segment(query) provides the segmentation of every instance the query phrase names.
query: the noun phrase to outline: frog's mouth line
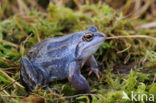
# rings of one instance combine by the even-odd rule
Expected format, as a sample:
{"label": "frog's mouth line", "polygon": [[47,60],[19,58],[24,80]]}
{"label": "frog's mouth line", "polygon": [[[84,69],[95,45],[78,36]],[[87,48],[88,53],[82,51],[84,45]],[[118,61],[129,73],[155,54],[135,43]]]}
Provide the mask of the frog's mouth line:
{"label": "frog's mouth line", "polygon": [[[101,43],[102,44],[103,43],[105,39],[103,40],[101,40],[95,43],[93,43],[92,47],[93,47],[100,44]],[[90,48],[90,46],[88,46],[84,48],[83,51],[84,51],[88,48]]]}

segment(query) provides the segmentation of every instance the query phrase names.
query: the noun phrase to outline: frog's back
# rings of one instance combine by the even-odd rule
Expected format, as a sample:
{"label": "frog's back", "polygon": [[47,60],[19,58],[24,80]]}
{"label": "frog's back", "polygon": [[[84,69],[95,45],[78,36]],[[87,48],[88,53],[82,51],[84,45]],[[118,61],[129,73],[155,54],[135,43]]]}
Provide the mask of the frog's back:
{"label": "frog's back", "polygon": [[70,34],[72,35],[67,35],[62,37],[58,37],[47,39],[44,40],[35,45],[30,51],[32,51],[32,52],[28,54],[30,58],[31,62],[32,61],[40,67],[41,67],[49,71],[50,75],[52,75],[52,77],[56,77],[60,79],[64,79],[67,75],[68,72],[67,67],[68,69],[68,65],[74,58],[75,46],[74,44],[76,43],[73,43],[78,41],[74,39],[76,39],[75,36],[77,35]]}
{"label": "frog's back", "polygon": [[72,34],[69,35],[64,36],[60,37],[57,37],[46,39],[40,42],[33,47],[30,51],[28,55],[32,61],[34,61],[38,63],[41,63],[46,62],[46,64],[49,60],[49,62],[54,61],[52,62],[59,60],[67,59],[67,60],[72,57],[74,50],[73,52],[74,48],[73,50],[74,46],[73,48],[74,45],[70,45],[73,44],[74,40],[73,38],[76,37]]}

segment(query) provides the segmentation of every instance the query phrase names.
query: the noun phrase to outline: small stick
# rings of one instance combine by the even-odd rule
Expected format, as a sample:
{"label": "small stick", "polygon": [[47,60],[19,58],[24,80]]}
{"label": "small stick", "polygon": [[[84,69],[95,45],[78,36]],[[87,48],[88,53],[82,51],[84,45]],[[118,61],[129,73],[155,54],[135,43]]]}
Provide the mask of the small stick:
{"label": "small stick", "polygon": [[[16,80],[15,80],[12,78],[6,73],[2,70],[0,68],[0,72],[1,72],[11,80],[13,82],[11,84],[15,83],[17,85],[22,88],[24,88],[22,85],[15,81],[18,81]],[[0,89],[0,91],[1,91],[1,90]]]}
{"label": "small stick", "polygon": [[108,37],[106,38],[107,40],[112,39],[127,38],[146,38],[154,40],[156,40],[156,37],[149,36],[143,35],[131,35],[129,36],[118,36]]}
{"label": "small stick", "polygon": [[[0,62],[6,63],[7,65],[12,65],[12,66],[15,66],[18,67],[18,65],[13,62],[11,60],[6,59],[5,57],[0,57],[0,59],[5,60]],[[6,61],[6,62],[3,62]],[[6,63],[7,62],[7,63]]]}
{"label": "small stick", "polygon": [[10,96],[10,94],[5,90],[2,91],[7,95]]}
{"label": "small stick", "polygon": [[2,88],[0,91],[0,92],[4,90],[8,87],[15,83],[17,80],[20,80],[18,79],[16,80]]}
{"label": "small stick", "polygon": [[18,48],[19,46],[18,45],[5,40],[0,40],[1,43],[4,43],[9,44],[14,47]]}
{"label": "small stick", "polygon": [[0,97],[4,97],[15,98],[21,98],[22,99],[26,97],[22,96],[18,96],[6,95],[0,95]]}
{"label": "small stick", "polygon": [[26,38],[28,35],[24,30],[23,28],[17,20],[15,20],[15,21],[17,25],[23,33]]}
{"label": "small stick", "polygon": [[42,41],[41,40],[39,34],[39,33],[36,27],[32,25],[33,29],[34,28],[36,33],[35,33],[37,37],[38,42]]}

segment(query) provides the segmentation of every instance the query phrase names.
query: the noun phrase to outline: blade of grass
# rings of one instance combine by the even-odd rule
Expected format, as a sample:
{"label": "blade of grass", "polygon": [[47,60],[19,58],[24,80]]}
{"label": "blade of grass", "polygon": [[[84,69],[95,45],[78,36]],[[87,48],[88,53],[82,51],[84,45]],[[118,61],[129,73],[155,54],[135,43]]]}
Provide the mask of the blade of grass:
{"label": "blade of grass", "polygon": [[2,73],[7,77],[13,82],[17,85],[22,88],[24,88],[24,86],[23,86],[17,82],[15,82],[17,81],[12,78],[6,73],[4,71],[0,69],[1,74]]}
{"label": "blade of grass", "polygon": [[5,40],[0,40],[1,43],[5,43],[17,48],[20,47],[18,45]]}

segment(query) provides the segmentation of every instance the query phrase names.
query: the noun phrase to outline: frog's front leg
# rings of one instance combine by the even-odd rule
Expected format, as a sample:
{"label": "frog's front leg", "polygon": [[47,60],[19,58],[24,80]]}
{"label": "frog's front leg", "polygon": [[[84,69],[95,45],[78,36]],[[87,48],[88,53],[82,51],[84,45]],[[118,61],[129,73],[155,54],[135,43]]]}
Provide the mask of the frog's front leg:
{"label": "frog's front leg", "polygon": [[45,85],[47,81],[47,77],[48,75],[46,71],[44,70],[46,69],[41,68],[37,65],[26,58],[22,58],[21,60],[20,75],[21,78],[24,85],[26,85],[26,89],[30,90],[31,91],[36,88],[36,86],[40,85],[41,86]]}
{"label": "frog's front leg", "polygon": [[91,73],[95,73],[98,79],[99,79],[101,74],[99,70],[98,71],[98,66],[95,58],[92,54],[91,58],[90,56],[88,60],[87,60],[85,65],[88,65],[89,66],[89,70],[90,70],[88,74],[89,75],[91,75]]}
{"label": "frog's front leg", "polygon": [[82,91],[84,91],[86,93],[90,93],[90,91],[88,83],[84,76],[81,75],[80,68],[80,64],[77,62],[73,62],[69,64],[68,81],[69,79],[69,81],[75,89]]}

